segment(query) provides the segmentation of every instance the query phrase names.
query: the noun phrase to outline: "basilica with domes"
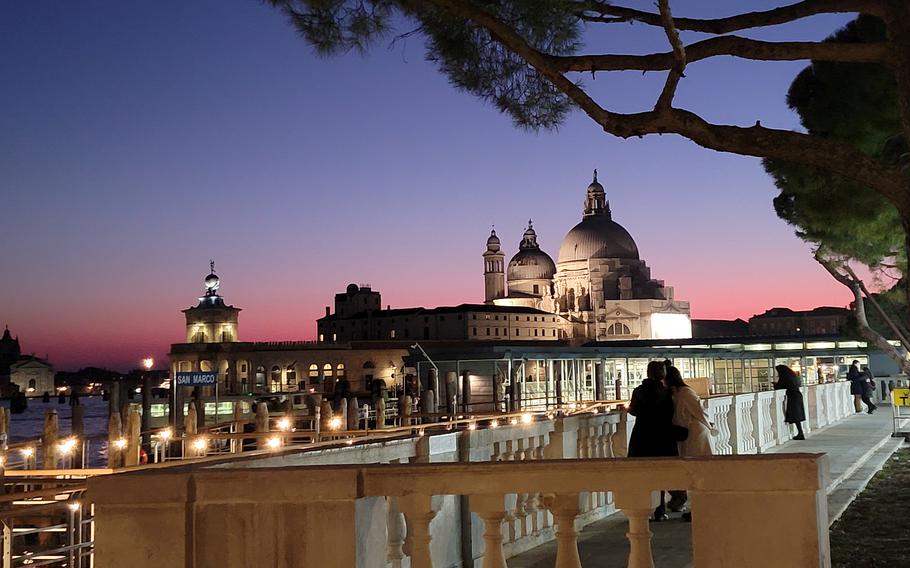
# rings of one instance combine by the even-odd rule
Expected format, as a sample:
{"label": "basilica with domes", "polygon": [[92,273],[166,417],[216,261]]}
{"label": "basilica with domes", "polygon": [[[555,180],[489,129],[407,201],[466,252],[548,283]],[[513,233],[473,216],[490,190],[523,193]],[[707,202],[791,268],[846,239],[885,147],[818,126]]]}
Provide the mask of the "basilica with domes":
{"label": "basilica with domes", "polygon": [[521,239],[518,251],[506,265],[500,238],[492,230],[484,255],[485,301],[489,304],[535,308],[562,316],[564,337],[591,340],[688,338],[691,334],[689,302],[673,299],[673,289],[660,280],[652,279],[647,264],[640,258],[637,245],[626,229],[613,220],[609,202],[595,170],[593,182],[587,187],[582,220],[566,234],[560,246],[557,263],[540,247],[531,221]]}

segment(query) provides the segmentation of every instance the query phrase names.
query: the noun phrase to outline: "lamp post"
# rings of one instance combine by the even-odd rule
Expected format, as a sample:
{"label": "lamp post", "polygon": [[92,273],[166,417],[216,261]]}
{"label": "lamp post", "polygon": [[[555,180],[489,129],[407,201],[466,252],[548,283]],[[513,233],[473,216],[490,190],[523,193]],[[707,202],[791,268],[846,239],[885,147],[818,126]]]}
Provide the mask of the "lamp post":
{"label": "lamp post", "polygon": [[142,365],[145,371],[142,376],[142,407],[141,422],[142,440],[141,444],[147,455],[151,455],[150,413],[151,397],[151,378],[149,374],[154,365],[154,360],[151,356],[142,360]]}

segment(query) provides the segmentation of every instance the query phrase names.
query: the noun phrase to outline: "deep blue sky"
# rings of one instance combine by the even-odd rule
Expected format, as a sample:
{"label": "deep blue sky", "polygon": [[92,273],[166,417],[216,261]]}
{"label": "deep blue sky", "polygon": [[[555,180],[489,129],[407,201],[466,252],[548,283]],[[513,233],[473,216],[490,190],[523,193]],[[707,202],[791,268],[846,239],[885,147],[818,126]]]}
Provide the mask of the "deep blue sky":
{"label": "deep blue sky", "polygon": [[[348,282],[371,282],[393,306],[453,304],[483,300],[481,253],[491,224],[495,224],[509,255],[515,252],[527,219],[533,217],[543,248],[555,257],[563,235],[579,220],[584,190],[597,166],[617,219],[632,232],[654,276],[676,286],[677,298],[690,299],[696,317],[746,317],[775,305],[847,304],[848,296],[813,263],[806,247],[774,214],[770,200],[777,192],[756,159],[715,153],[673,136],[624,141],[609,137],[577,112],[557,132],[531,133],[514,128],[508,117],[469,95],[455,91],[424,57],[421,39],[412,38],[389,49],[385,41],[368,55],[318,59],[278,12],[255,1],[148,2],[8,0],[0,4],[0,190],[2,196],[0,321],[21,337],[25,351],[49,355],[60,369],[91,363],[128,367],[148,352],[160,356],[183,335],[182,310],[196,301],[209,258],[215,257],[227,300],[242,308],[240,334],[246,340],[313,338],[316,316]],[[715,121],[794,128],[799,124],[784,102],[785,91],[802,63],[756,63],[729,59],[692,64],[676,101]],[[651,108],[664,79],[660,74],[621,73],[582,79],[605,104],[621,112]],[[628,52],[666,49],[662,31],[623,25],[590,30],[590,46]],[[821,39],[850,18],[819,17],[751,36],[776,39]],[[674,1],[677,15],[726,15],[725,2]],[[781,2],[735,2],[740,10],[769,8]],[[650,9],[652,2],[629,2]]]}

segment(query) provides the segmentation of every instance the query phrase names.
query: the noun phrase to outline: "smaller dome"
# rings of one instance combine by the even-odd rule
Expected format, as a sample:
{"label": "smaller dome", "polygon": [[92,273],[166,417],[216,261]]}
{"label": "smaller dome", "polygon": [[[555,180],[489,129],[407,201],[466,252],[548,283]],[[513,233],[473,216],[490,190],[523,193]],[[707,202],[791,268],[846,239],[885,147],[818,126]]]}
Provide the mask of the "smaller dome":
{"label": "smaller dome", "polygon": [[359,288],[357,284],[353,283],[350,283],[346,288],[346,293],[349,294],[354,294],[358,292]]}
{"label": "smaller dome", "polygon": [[555,276],[556,270],[555,264],[551,257],[544,252],[538,249],[523,249],[518,251],[509,262],[507,273],[507,279],[510,284],[516,282],[523,280],[550,280]]}
{"label": "smaller dome", "polygon": [[215,273],[211,273],[205,277],[204,284],[207,290],[217,290],[220,286],[220,279]]}

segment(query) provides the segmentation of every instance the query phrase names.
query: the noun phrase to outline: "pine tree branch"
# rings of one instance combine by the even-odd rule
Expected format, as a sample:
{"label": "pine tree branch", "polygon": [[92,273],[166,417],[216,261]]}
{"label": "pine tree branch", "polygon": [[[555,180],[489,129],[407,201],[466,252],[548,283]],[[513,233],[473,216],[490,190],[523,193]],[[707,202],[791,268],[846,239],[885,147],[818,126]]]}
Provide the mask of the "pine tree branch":
{"label": "pine tree branch", "polygon": [[667,37],[672,49],[673,63],[660,96],[655,106],[655,111],[670,110],[679,81],[683,77],[687,63],[687,52],[674,25],[669,0],[659,0],[659,5],[661,20]]}
{"label": "pine tree branch", "polygon": [[[712,19],[674,18],[674,26],[680,30],[722,34],[751,28],[772,26],[790,22],[818,14],[835,13],[864,13],[882,16],[885,9],[881,0],[806,0],[765,11],[740,14],[728,17]],[[595,0],[578,1],[579,18],[585,21],[600,23],[637,22],[658,27],[663,25],[659,14],[618,6]],[[591,16],[588,12],[596,14]]]}
{"label": "pine tree branch", "polygon": [[520,57],[561,91],[606,132],[618,137],[643,136],[649,134],[679,134],[706,148],[744,155],[782,160],[810,165],[854,180],[875,190],[901,211],[910,212],[910,194],[905,192],[904,179],[899,169],[886,165],[872,157],[856,150],[850,145],[792,131],[764,128],[758,122],[753,128],[712,124],[690,111],[675,109],[659,113],[654,111],[632,114],[614,113],[603,108],[578,85],[564,76],[552,57],[536,50],[507,24],[469,0],[423,0],[453,15],[468,20],[486,29],[496,41]]}
{"label": "pine tree branch", "polygon": [[[878,63],[891,66],[895,59],[888,45],[884,43],[789,42],[769,42],[734,36],[720,36],[696,42],[682,48],[686,55],[686,62],[690,63],[718,56],[728,56],[761,61],[793,61],[806,60],[869,63]],[[632,70],[647,71],[660,71],[672,69],[675,61],[675,56],[673,51],[646,55],[602,54],[563,56],[550,56],[553,66],[562,72],[587,72]]]}

